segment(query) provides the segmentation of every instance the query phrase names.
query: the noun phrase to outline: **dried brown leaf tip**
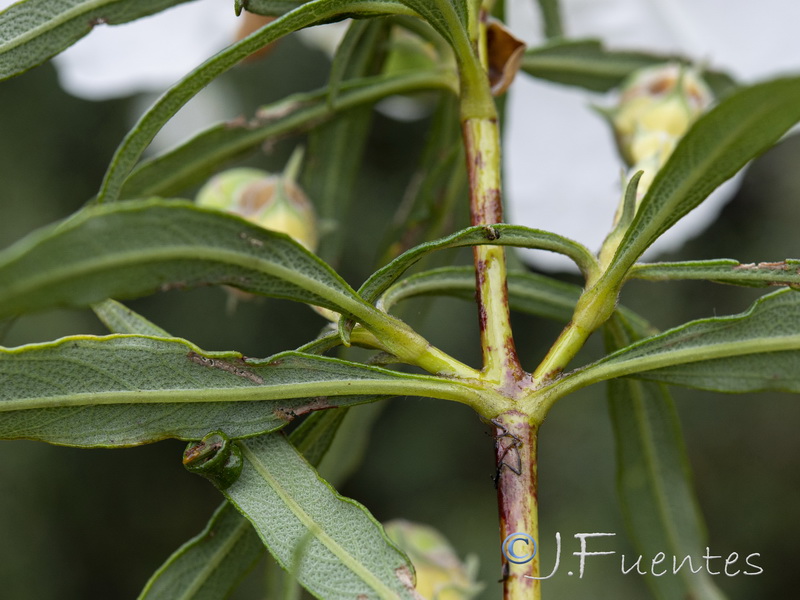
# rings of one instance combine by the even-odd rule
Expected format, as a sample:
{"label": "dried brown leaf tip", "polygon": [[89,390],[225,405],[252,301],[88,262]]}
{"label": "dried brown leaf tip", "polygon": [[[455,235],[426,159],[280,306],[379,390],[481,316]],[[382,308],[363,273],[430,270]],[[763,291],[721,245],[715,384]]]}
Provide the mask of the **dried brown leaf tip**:
{"label": "dried brown leaf tip", "polygon": [[[275,20],[275,17],[259,15],[245,11],[242,16],[240,25],[236,33],[236,41],[238,42],[264,26]],[[267,55],[275,44],[273,42],[256,51],[246,59],[247,62],[257,60]]]}
{"label": "dried brown leaf tip", "polygon": [[500,22],[495,20],[490,20],[487,24],[487,49],[491,89],[494,96],[500,96],[508,89],[520,68],[526,46],[520,39],[514,36],[508,28]]}

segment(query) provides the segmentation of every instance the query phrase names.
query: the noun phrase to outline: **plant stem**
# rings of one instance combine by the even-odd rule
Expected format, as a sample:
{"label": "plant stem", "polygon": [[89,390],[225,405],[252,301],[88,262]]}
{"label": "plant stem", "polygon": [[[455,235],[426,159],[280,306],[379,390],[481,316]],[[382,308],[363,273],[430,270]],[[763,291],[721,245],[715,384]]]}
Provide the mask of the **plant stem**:
{"label": "plant stem", "polygon": [[[469,179],[471,224],[489,226],[503,221],[503,211],[501,193],[501,164],[500,141],[496,109],[481,56],[485,57],[485,26],[478,28],[480,36],[470,57],[459,56],[459,68],[461,83],[461,119]],[[524,377],[516,352],[511,331],[506,278],[506,265],[504,248],[497,246],[476,246],[473,251],[476,270],[476,281],[483,360],[483,373],[486,379],[504,386],[512,387]]]}
{"label": "plant stem", "polygon": [[[538,426],[530,424],[528,416],[518,411],[508,411],[491,422],[495,427],[495,449],[497,472],[497,490],[501,540],[505,541],[510,534],[525,533],[538,543],[537,446]],[[540,567],[539,553],[537,551],[529,562],[522,564],[514,564],[508,561],[506,554],[502,554],[504,593],[503,600],[541,600],[541,581],[531,577],[539,577]],[[533,547],[518,540],[510,550],[517,556],[530,557]]]}

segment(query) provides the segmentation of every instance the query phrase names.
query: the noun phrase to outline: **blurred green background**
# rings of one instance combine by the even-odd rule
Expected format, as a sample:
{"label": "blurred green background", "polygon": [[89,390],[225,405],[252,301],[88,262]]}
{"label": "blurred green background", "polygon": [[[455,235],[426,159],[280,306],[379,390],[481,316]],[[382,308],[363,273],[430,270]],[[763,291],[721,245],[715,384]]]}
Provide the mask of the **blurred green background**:
{"label": "blurred green background", "polygon": [[[27,442],[0,442],[0,598],[12,600],[135,598],[149,576],[175,548],[201,529],[221,497],[207,482],[183,470],[180,459],[183,443],[169,442],[127,450],[80,450]],[[800,401],[789,395],[727,396],[675,388],[675,395],[714,554],[759,552],[763,575],[714,578],[733,600],[795,597],[800,576],[794,565],[795,540],[800,531]],[[491,438],[487,429],[468,408],[441,401],[407,398],[391,400],[379,417],[359,471],[340,490],[366,504],[379,520],[404,518],[435,525],[452,541],[460,554],[479,556],[486,600],[500,598],[498,541]],[[53,67],[46,65],[0,85],[0,246],[5,247],[37,227],[69,215],[95,193],[110,156],[132,122],[133,100],[90,102],[70,97],[59,88]],[[557,404],[540,432],[541,534],[545,573],[551,571],[555,532],[564,537],[563,561],[578,547],[572,536],[580,532],[616,532],[618,537],[602,544],[618,556],[590,558],[583,581],[566,575],[566,567],[544,585],[545,597],[581,600],[646,597],[642,577],[619,573],[619,553],[632,554],[616,502],[613,442],[603,388],[597,385]],[[714,226],[669,259],[730,257],[745,261],[769,261],[798,256],[800,209],[800,138],[790,138],[752,166],[740,191]],[[324,322],[305,307],[271,300],[241,304],[233,315],[225,312],[226,295],[216,288],[162,294],[129,304],[168,330],[210,350],[234,349],[256,357],[295,347],[314,337]],[[376,115],[359,183],[353,221],[358,223],[341,272],[353,286],[361,283],[374,263],[374,253],[419,158],[428,122],[400,123]],[[743,311],[760,292],[698,283],[634,283],[625,288],[623,301],[664,329],[692,318]],[[324,56],[289,39],[266,61],[240,68],[226,76],[227,83],[241,90],[238,102],[247,115],[260,104],[323,84],[328,71]],[[431,306],[410,303],[407,314],[434,343],[473,365],[479,362],[475,306],[455,300],[440,300]],[[7,331],[3,344],[13,346],[78,333],[105,333],[91,312],[64,310],[22,318]],[[560,330],[557,324],[515,315],[516,337],[524,364],[531,369]],[[296,141],[288,139],[247,161],[278,172]],[[260,566],[234,597],[259,599]],[[599,355],[596,341],[579,358],[585,361]],[[453,260],[468,261],[469,252],[451,255]]]}

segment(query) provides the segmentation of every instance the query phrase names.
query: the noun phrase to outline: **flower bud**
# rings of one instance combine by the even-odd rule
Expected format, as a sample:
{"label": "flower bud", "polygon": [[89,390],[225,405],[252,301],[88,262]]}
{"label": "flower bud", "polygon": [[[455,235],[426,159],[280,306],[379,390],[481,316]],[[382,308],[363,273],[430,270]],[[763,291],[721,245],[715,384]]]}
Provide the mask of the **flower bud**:
{"label": "flower bud", "polygon": [[713,100],[712,94],[696,70],[676,63],[669,63],[635,71],[623,85],[619,104],[610,114],[620,150],[630,167],[657,156],[659,164],[663,164],[679,140]]}
{"label": "flower bud", "polygon": [[402,520],[395,520],[384,524],[385,532],[408,556],[415,568],[416,574],[416,591],[427,600],[468,600],[477,596],[483,586],[474,581],[478,566],[473,556],[467,560],[466,564],[461,562],[450,544],[442,534],[430,527]]}
{"label": "flower bud", "polygon": [[295,182],[292,177],[272,174],[254,168],[237,168],[220,173],[207,182],[196,196],[198,205],[213,208],[238,215],[266,229],[287,234],[308,249],[314,252],[318,243],[318,231],[316,215],[313,206],[303,191]]}

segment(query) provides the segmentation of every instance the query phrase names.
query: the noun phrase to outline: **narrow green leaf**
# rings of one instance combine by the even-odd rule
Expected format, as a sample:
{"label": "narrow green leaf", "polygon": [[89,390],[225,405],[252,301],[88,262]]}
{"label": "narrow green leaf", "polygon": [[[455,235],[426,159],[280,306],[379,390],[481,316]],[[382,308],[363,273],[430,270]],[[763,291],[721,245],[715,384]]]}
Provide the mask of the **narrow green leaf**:
{"label": "narrow green leaf", "polygon": [[359,289],[359,293],[367,302],[373,302],[412,265],[428,254],[437,250],[482,245],[498,245],[539,249],[561,253],[574,260],[584,272],[591,272],[595,267],[595,258],[586,248],[576,242],[552,233],[520,226],[499,224],[490,226],[473,226],[455,233],[447,237],[420,245],[404,253],[369,277]]}
{"label": "narrow green leaf", "polygon": [[246,462],[239,479],[222,493],[249,519],[272,554],[284,568],[295,574],[300,583],[316,597],[330,600],[363,598],[419,598],[413,588],[413,572],[410,564],[400,551],[391,544],[380,526],[362,505],[341,496],[327,484],[282,435],[268,435],[238,442]]}
{"label": "narrow green leaf", "polygon": [[670,262],[633,265],[627,276],[631,279],[641,279],[651,281],[686,280],[707,280],[719,283],[753,287],[788,286],[797,289],[800,285],[800,259],[787,259],[783,261],[744,264],[732,259],[705,260],[704,261]]}
{"label": "narrow green leaf", "polygon": [[[598,92],[606,92],[618,86],[633,72],[644,67],[667,62],[680,62],[686,64],[690,62],[682,57],[634,52],[611,51],[604,48],[601,41],[593,39],[581,40],[554,40],[542,46],[528,49],[524,54],[521,67],[523,71],[537,78],[565,85],[579,87]],[[733,89],[736,85],[731,78],[720,72],[705,72],[704,77],[712,87],[716,96],[720,97]]]}
{"label": "narrow green leaf", "polygon": [[478,397],[472,388],[441,378],[406,374],[325,357],[289,352],[266,359],[246,359],[236,352],[205,352],[185,340],[129,335],[75,336],[48,343],[0,350],[0,439],[31,439],[72,446],[130,446],[168,438],[199,439],[214,428],[224,431],[232,439],[280,429],[295,417],[313,411],[368,402],[390,395],[415,395],[455,400]]}
{"label": "narrow green leaf", "polygon": [[[303,179],[304,188],[311,198],[315,199],[321,221],[331,228],[321,238],[319,254],[326,261],[337,264],[347,232],[351,206],[356,195],[356,187],[372,119],[371,105],[363,104],[357,108],[348,111],[333,121],[313,128],[308,137],[308,154]],[[379,72],[382,66],[389,32],[386,21],[373,19],[369,21],[354,21],[336,53],[332,66],[327,101],[329,107],[339,106],[345,98],[340,97],[353,80],[360,81]]]}
{"label": "narrow green leaf", "polygon": [[141,0],[131,1],[109,0],[61,0],[57,3],[50,0],[23,0],[0,12],[0,80],[7,79],[40,64],[64,50],[89,33],[96,25],[125,23],[183,3],[188,0]]}
{"label": "narrow green leaf", "polygon": [[800,295],[790,290],[782,290],[760,298],[747,312],[738,315],[697,320],[633,344],[565,378],[561,390],[571,390],[593,382],[626,376],[723,392],[779,391],[800,393]]}
{"label": "narrow green leaf", "polygon": [[310,0],[234,0],[234,6],[238,15],[241,10],[245,9],[249,12],[266,16],[281,16],[286,13],[291,11],[308,2]]}
{"label": "narrow green leaf", "polygon": [[[138,600],[216,600],[228,596],[265,550],[263,543],[250,523],[226,500],[217,510],[204,530],[172,554],[151,578]],[[328,410],[312,413],[290,436],[290,440],[312,465],[317,465],[326,452],[347,411],[343,410]],[[291,576],[282,571],[273,575],[283,578]]]}
{"label": "narrow green leaf", "polygon": [[222,51],[204,63],[171,88],[143,115],[118,148],[106,173],[96,202],[117,201],[124,182],[151,141],[167,121],[201,89],[217,77],[254,52],[283,36],[303,28],[352,15],[407,13],[400,4],[384,0],[315,0],[301,6],[259,29],[247,37]]}
{"label": "narrow green leaf", "polygon": [[[509,305],[514,310],[565,322],[570,319],[581,290],[580,286],[564,283],[548,277],[530,273],[508,272]],[[383,310],[389,311],[399,302],[412,297],[429,295],[457,297],[469,301],[474,301],[475,287],[475,271],[473,266],[437,268],[412,275],[392,285],[381,297],[379,307]]]}
{"label": "narrow green leaf", "polygon": [[[327,103],[328,87],[309,93],[295,94],[259,110],[256,118],[248,122],[221,123],[202,132],[178,147],[141,163],[127,179],[120,193],[120,198],[127,199],[146,197],[153,195],[166,196],[181,192],[188,187],[204,180],[228,161],[261,147],[264,142],[317,127],[331,118],[356,107],[371,105],[382,99],[395,94],[411,94],[422,91],[441,90],[453,91],[458,84],[453,73],[442,70],[433,70],[386,76],[365,77],[342,82],[332,106]],[[313,140],[310,154],[315,150]]]}
{"label": "narrow green leaf", "polygon": [[559,0],[538,0],[544,26],[544,33],[547,38],[561,38],[564,34],[560,9]]}
{"label": "narrow green leaf", "polygon": [[4,291],[0,301],[0,316],[6,316],[57,306],[83,306],[109,297],[130,298],[165,289],[211,284],[231,285],[253,293],[321,305],[340,312],[360,315],[359,320],[383,317],[362,301],[332,269],[311,253],[285,235],[263,229],[235,216],[200,208],[183,201],[151,200],[127,202],[88,208],[60,224],[35,232],[0,254],[0,286]]}
{"label": "narrow green leaf", "polygon": [[[648,562],[660,552],[676,558],[677,563],[690,556],[677,573],[672,572],[673,565],[664,564],[670,576],[660,577],[648,575],[647,581],[657,599],[692,598],[698,600],[721,600],[724,596],[717,589],[708,573],[703,569],[695,573],[701,563],[707,541],[705,528],[693,488],[688,460],[672,398],[665,385],[628,379],[614,379],[609,382],[609,406],[616,445],[618,492],[629,535],[638,551]],[[609,351],[633,341],[625,332],[618,317],[614,317],[608,326],[606,340]]]}
{"label": "narrow green leaf", "polygon": [[460,222],[468,223],[468,206],[460,201],[465,197],[467,184],[466,168],[460,123],[458,98],[443,94],[432,117],[427,139],[416,170],[406,188],[403,201],[398,205],[392,225],[384,236],[383,249],[379,264],[384,264],[415,245],[440,237],[455,226],[464,227]]}
{"label": "narrow green leaf", "polygon": [[106,300],[97,304],[92,305],[92,309],[98,317],[108,328],[111,333],[126,334],[136,334],[148,336],[169,338],[173,336],[129,308],[114,300]]}
{"label": "narrow green leaf", "polygon": [[227,597],[264,552],[263,543],[249,522],[228,502],[224,502],[217,510],[203,531],[179,548],[153,575],[139,596],[139,600],[216,600]]}
{"label": "narrow green leaf", "polygon": [[610,281],[620,281],[634,262],[659,236],[700,203],[717,187],[736,173],[749,161],[768,149],[793,125],[800,119],[800,77],[775,80],[745,88],[729,96],[708,113],[698,119],[678,144],[665,165],[659,171],[644,198],[605,276]]}
{"label": "narrow green leaf", "polygon": [[[509,271],[507,280],[509,305],[513,310],[565,323],[572,318],[575,306],[582,290],[579,286],[563,282],[550,277],[532,273]],[[446,267],[422,272],[408,277],[392,285],[380,299],[378,306],[383,310],[389,311],[395,304],[411,297],[428,295],[437,296],[450,296],[473,302],[475,290],[475,272],[472,266]],[[646,335],[654,333],[653,328],[643,319],[625,307],[618,305],[617,310],[631,324]]]}

